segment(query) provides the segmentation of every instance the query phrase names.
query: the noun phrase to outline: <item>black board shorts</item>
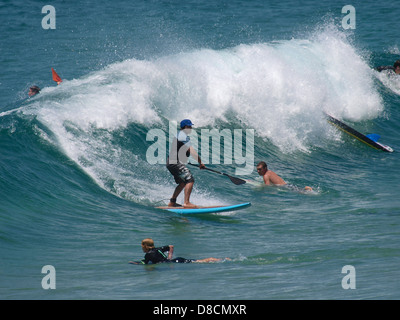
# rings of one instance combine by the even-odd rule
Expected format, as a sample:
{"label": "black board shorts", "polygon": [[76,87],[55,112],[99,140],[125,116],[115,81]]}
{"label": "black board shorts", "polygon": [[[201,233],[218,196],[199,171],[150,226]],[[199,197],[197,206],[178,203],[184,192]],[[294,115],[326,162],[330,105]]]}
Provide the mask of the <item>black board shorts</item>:
{"label": "black board shorts", "polygon": [[171,173],[174,177],[176,183],[179,184],[183,183],[188,184],[186,183],[194,182],[194,178],[189,169],[183,164],[178,162],[179,163],[173,164],[167,164],[167,168]]}

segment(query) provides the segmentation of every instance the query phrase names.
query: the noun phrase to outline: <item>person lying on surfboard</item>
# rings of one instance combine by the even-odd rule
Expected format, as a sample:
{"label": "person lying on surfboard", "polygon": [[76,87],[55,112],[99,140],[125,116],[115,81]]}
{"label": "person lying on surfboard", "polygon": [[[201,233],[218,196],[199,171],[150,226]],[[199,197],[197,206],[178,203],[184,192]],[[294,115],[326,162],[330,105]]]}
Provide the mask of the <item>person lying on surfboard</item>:
{"label": "person lying on surfboard", "polygon": [[176,187],[168,205],[170,207],[182,206],[176,203],[176,200],[183,189],[184,191],[184,202],[183,206],[186,208],[196,208],[196,206],[190,202],[190,197],[194,182],[194,178],[190,171],[186,166],[188,158],[191,155],[199,164],[200,169],[204,169],[205,167],[196,151],[191,144],[189,135],[191,132],[193,124],[190,119],[185,119],[180,122],[180,130],[175,138],[174,138],[167,162],[167,168],[173,176],[178,186]]}
{"label": "person lying on surfboard", "polygon": [[[256,168],[259,175],[263,177],[264,184],[267,185],[286,185],[286,182],[278,175],[274,172],[268,169],[266,162],[262,161],[258,163]],[[306,185],[305,190],[308,191],[312,191],[312,188]]]}
{"label": "person lying on surfboard", "polygon": [[[129,261],[130,264],[146,264],[169,263],[205,263],[221,261],[222,259],[213,258],[199,259],[201,260],[193,259],[188,259],[180,257],[173,258],[174,245],[168,245],[161,247],[155,247],[154,241],[150,238],[145,238],[147,239],[142,240],[141,246],[144,253],[145,253],[145,257],[140,261]],[[168,251],[168,255],[164,254]]]}

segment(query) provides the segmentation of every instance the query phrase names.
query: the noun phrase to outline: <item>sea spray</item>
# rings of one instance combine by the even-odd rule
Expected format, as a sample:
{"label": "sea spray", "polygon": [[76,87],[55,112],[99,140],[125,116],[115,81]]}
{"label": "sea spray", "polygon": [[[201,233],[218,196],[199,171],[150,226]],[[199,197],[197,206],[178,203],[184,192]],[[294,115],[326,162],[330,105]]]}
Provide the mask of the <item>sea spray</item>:
{"label": "sea spray", "polygon": [[[149,61],[132,59],[110,65],[102,70],[91,73],[80,79],[66,81],[56,88],[44,88],[40,97],[29,104],[23,112],[33,115],[52,132],[53,142],[104,189],[117,195],[138,202],[151,203],[161,198],[169,198],[173,185],[171,178],[165,167],[152,165],[146,159],[146,151],[150,145],[145,136],[150,129],[168,130],[168,122],[190,118],[196,123],[196,127],[221,130],[228,128],[233,130],[239,128],[253,130],[255,135],[278,148],[282,153],[287,154],[298,151],[308,153],[315,147],[322,147],[325,140],[336,139],[324,118],[323,111],[329,112],[339,117],[354,120],[371,119],[379,115],[383,108],[382,101],[374,85],[374,73],[354,47],[341,32],[331,26],[311,34],[307,38],[242,45],[222,50],[201,49],[163,57]],[[194,196],[209,198],[209,191],[196,188]]]}

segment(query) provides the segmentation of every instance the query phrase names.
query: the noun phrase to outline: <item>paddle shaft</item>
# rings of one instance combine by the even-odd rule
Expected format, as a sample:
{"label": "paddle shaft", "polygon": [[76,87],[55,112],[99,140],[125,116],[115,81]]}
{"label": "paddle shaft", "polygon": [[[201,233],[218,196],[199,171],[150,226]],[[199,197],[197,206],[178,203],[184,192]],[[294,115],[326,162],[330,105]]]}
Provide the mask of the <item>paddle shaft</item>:
{"label": "paddle shaft", "polygon": [[[228,174],[217,171],[206,167],[204,169],[208,170],[215,173],[227,176],[234,184],[238,184],[237,185],[246,183],[246,181],[242,179],[228,175]],[[200,167],[199,166],[191,163],[187,163],[189,164],[196,167]]]}
{"label": "paddle shaft", "polygon": [[[215,173],[219,173],[218,174],[229,176],[227,174],[211,169],[207,167],[203,168],[210,171],[211,171]],[[199,168],[199,166],[191,163],[187,163],[191,165]]]}

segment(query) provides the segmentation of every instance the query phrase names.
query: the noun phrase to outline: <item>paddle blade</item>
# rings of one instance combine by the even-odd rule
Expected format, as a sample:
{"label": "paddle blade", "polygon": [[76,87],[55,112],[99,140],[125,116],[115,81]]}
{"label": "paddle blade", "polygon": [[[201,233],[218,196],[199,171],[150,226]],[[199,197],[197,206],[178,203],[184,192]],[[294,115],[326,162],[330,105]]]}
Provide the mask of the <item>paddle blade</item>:
{"label": "paddle blade", "polygon": [[242,179],[235,177],[225,174],[224,175],[228,176],[231,181],[236,185],[241,185],[246,183],[246,181]]}
{"label": "paddle blade", "polygon": [[57,82],[57,84],[61,83],[62,81],[62,79],[60,77],[53,68],[51,68],[52,71],[52,75],[53,81]]}

